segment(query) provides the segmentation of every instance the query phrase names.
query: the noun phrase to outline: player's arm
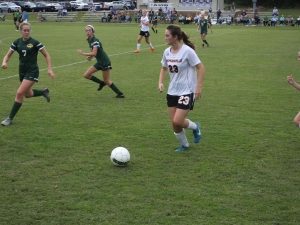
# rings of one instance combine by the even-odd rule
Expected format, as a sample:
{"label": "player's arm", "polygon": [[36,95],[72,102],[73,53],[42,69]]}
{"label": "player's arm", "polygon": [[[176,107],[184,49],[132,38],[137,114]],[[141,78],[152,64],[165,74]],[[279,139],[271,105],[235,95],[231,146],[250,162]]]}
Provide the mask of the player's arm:
{"label": "player's arm", "polygon": [[294,87],[298,90],[300,91],[300,84],[295,81],[292,75],[289,75],[287,78],[288,83]]}
{"label": "player's arm", "polygon": [[195,66],[196,67],[197,79],[197,83],[195,93],[195,98],[197,99],[201,97],[203,85],[204,83],[205,72],[205,68],[203,64],[204,63],[200,63]]}
{"label": "player's arm", "polygon": [[55,75],[52,69],[52,63],[50,54],[49,54],[45,48],[43,48],[39,51],[42,53],[45,58],[48,68],[48,74],[52,79],[56,76]]}
{"label": "player's arm", "polygon": [[95,46],[93,47],[91,52],[84,52],[80,49],[77,50],[80,55],[88,57],[95,57],[97,54],[98,48],[99,47]]}
{"label": "player's arm", "polygon": [[2,66],[1,66],[3,69],[7,69],[8,67],[8,63],[11,57],[14,52],[15,51],[11,49],[10,48],[4,57],[2,62]]}
{"label": "player's arm", "polygon": [[166,67],[162,67],[160,71],[158,86],[159,91],[162,92],[164,90],[164,86],[163,81],[164,83],[165,76],[168,70],[168,68]]}

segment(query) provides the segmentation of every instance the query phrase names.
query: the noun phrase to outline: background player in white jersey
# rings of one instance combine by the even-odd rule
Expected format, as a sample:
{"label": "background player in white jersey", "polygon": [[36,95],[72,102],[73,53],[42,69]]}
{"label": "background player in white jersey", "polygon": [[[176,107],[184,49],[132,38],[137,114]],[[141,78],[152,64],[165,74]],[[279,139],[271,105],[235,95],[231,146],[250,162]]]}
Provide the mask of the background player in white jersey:
{"label": "background player in white jersey", "polygon": [[161,93],[164,89],[163,81],[166,74],[169,70],[170,80],[167,95],[167,102],[169,115],[171,120],[175,136],[179,140],[180,145],[176,150],[177,153],[188,149],[189,143],[185,134],[185,128],[192,129],[194,137],[194,143],[199,143],[201,138],[200,125],[201,124],[193,122],[187,118],[189,111],[193,109],[194,100],[201,97],[202,89],[204,80],[205,70],[204,66],[201,62],[194,50],[195,48],[193,44],[189,40],[186,34],[176,25],[169,25],[165,32],[165,40],[170,47],[165,50],[161,61],[162,65],[160,72],[158,87]]}
{"label": "background player in white jersey", "polygon": [[[287,78],[288,83],[295,88],[300,91],[300,83],[295,81],[292,75],[289,75]],[[295,120],[293,120],[297,127],[298,126],[300,129],[300,112],[298,112],[294,119]],[[300,50],[298,53],[298,61],[300,61]]]}
{"label": "background player in white jersey", "polygon": [[150,41],[149,24],[150,23],[146,10],[143,10],[142,12],[142,16],[140,20],[140,32],[137,41],[137,49],[133,52],[138,53],[140,52],[141,42],[142,38],[145,37],[145,40],[148,45],[149,45],[151,53],[152,52],[155,50],[151,42]]}

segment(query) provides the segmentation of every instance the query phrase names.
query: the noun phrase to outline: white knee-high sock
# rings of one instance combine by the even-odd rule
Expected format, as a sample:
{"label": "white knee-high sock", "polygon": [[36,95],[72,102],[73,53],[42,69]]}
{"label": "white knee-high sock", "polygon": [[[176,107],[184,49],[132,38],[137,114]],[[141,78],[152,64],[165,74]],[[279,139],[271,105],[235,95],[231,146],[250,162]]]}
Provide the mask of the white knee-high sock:
{"label": "white knee-high sock", "polygon": [[141,46],[141,44],[139,43],[137,43],[137,49],[139,50]]}
{"label": "white knee-high sock", "polygon": [[152,48],[154,48],[151,42],[149,44],[150,48],[154,49]]}
{"label": "white knee-high sock", "polygon": [[189,147],[189,144],[187,138],[185,134],[185,132],[183,129],[181,132],[177,133],[174,132],[175,136],[180,143],[180,145],[185,147]]}
{"label": "white knee-high sock", "polygon": [[197,124],[194,122],[188,119],[187,118],[188,123],[189,123],[187,128],[190,129],[194,130],[197,129]]}

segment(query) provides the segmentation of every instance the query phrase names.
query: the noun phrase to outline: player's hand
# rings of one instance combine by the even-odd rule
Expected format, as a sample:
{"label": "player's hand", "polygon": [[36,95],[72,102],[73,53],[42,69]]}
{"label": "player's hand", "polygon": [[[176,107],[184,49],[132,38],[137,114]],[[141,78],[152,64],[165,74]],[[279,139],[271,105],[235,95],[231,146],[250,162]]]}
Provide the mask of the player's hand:
{"label": "player's hand", "polygon": [[288,75],[290,76],[287,76],[287,80],[289,84],[293,85],[295,81],[294,80],[294,79],[292,75]]}
{"label": "player's hand", "polygon": [[195,98],[196,100],[200,99],[202,94],[202,90],[201,89],[197,89],[195,93]]}
{"label": "player's hand", "polygon": [[85,58],[89,61],[91,61],[93,58],[93,56],[88,56]]}
{"label": "player's hand", "polygon": [[49,68],[48,70],[48,74],[50,78],[54,79],[55,78],[55,74],[52,69],[53,68]]}
{"label": "player's hand", "polygon": [[77,49],[77,52],[81,55],[83,55],[83,51],[81,49]]}
{"label": "player's hand", "polygon": [[164,90],[164,84],[163,83],[159,83],[158,88],[160,92],[163,92]]}
{"label": "player's hand", "polygon": [[8,67],[7,63],[3,63],[1,66],[2,69],[7,69]]}

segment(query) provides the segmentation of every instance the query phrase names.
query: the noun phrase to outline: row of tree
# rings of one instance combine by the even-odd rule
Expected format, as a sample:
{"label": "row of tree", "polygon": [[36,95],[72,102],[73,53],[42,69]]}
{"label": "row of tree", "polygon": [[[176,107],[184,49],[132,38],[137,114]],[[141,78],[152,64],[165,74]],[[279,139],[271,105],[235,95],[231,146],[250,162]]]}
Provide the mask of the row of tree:
{"label": "row of tree", "polygon": [[[292,8],[300,5],[300,3],[296,0],[257,0],[257,6],[272,7],[277,6],[275,7],[282,8]],[[252,0],[225,0],[225,3],[228,4],[232,4],[233,1],[237,6],[252,6]]]}

